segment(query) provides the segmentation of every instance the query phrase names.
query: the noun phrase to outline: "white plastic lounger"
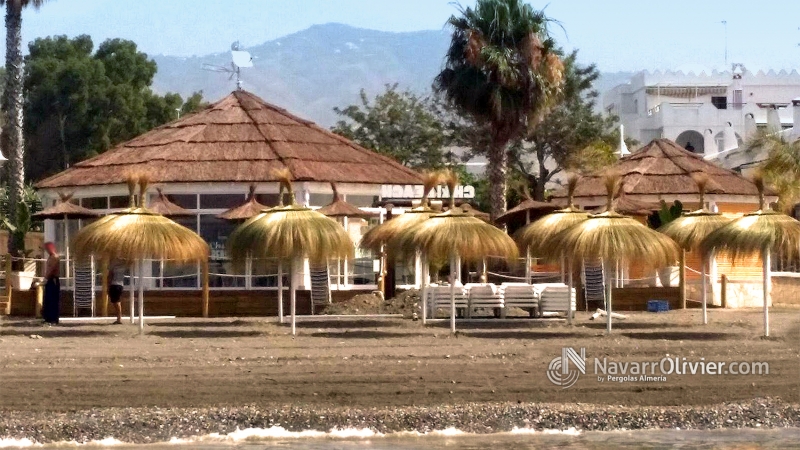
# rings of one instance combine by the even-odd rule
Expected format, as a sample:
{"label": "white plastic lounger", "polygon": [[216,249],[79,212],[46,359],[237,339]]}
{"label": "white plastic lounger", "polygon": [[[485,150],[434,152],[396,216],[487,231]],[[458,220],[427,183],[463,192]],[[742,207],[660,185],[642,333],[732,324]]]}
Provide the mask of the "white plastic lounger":
{"label": "white plastic lounger", "polygon": [[570,290],[565,284],[557,283],[548,283],[546,284],[535,284],[534,286],[540,290],[540,310],[543,314],[549,312],[562,312],[566,314],[570,309],[574,311],[576,307],[576,296],[575,289]]}
{"label": "white plastic lounger", "polygon": [[496,317],[501,315],[501,312],[504,307],[503,293],[492,284],[467,284],[465,287],[468,293],[468,301],[467,318],[471,317],[473,311],[483,308],[488,309],[493,309]]}
{"label": "white plastic lounger", "polygon": [[[451,287],[447,285],[441,286],[433,286],[428,288],[428,303],[431,313],[429,317],[434,318],[438,309],[444,309],[448,311],[448,317],[451,306]],[[463,316],[468,307],[468,297],[463,286],[456,286],[455,291],[455,302],[456,310]]]}
{"label": "white plastic lounger", "polygon": [[504,304],[504,308],[500,316],[505,319],[508,308],[514,307],[522,309],[527,311],[531,317],[535,317],[539,311],[540,296],[539,291],[532,285],[521,283],[509,283],[501,286]]}

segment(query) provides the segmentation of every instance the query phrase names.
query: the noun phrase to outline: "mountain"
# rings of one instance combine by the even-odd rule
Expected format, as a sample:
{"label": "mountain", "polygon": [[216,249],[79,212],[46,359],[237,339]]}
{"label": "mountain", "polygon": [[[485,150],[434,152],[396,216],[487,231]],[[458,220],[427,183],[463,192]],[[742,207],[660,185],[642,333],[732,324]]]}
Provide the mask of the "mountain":
{"label": "mountain", "polygon": [[[332,109],[337,106],[342,107],[359,102],[359,92],[363,87],[370,96],[383,92],[385,84],[399,83],[400,87],[420,93],[429,93],[432,81],[441,69],[450,38],[447,30],[395,33],[356,28],[345,25],[332,23],[313,26],[305,30],[246,49],[252,54],[254,67],[240,70],[243,87],[268,101],[327,127],[334,124],[338,118]],[[227,74],[201,70],[203,64],[225,66],[230,64],[230,52],[225,52],[195,57],[153,56],[159,67],[152,86],[159,93],[176,92],[185,97],[195,91],[202,90],[207,101],[216,101],[235,89],[235,80],[231,80]],[[615,73],[602,76],[595,84],[601,93],[628,78],[631,74]]]}
{"label": "mountain", "polygon": [[[309,29],[246,49],[252,54],[254,67],[240,70],[243,87],[268,101],[326,126],[334,124],[337,118],[331,108],[357,103],[360,89],[364,88],[371,96],[382,92],[385,84],[397,82],[403,87],[418,92],[429,92],[433,79],[440,70],[449,42],[449,35],[444,31],[426,31],[403,33],[394,33],[355,28],[339,24],[314,25]],[[235,90],[235,80],[229,80],[227,74],[201,70],[203,64],[230,65],[230,53],[226,52],[197,57],[153,56],[159,68],[152,85],[157,92],[177,92],[184,96],[201,89],[206,99],[214,101]]]}

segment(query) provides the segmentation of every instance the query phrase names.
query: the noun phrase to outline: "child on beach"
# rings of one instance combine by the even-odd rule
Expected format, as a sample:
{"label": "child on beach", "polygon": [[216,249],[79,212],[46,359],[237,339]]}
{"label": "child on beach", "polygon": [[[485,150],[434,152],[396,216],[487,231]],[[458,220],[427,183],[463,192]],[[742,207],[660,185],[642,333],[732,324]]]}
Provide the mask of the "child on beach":
{"label": "child on beach", "polygon": [[123,284],[124,274],[124,268],[120,263],[110,265],[108,273],[109,299],[110,303],[114,306],[116,313],[117,319],[113,324],[122,324],[121,315],[122,314],[121,301],[122,294],[124,290]]}

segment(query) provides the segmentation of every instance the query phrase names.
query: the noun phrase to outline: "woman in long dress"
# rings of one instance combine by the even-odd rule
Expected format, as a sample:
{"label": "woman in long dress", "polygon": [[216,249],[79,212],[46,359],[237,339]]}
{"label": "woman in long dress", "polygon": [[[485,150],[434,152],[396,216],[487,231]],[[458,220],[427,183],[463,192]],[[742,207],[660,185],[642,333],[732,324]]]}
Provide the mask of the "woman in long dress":
{"label": "woman in long dress", "polygon": [[54,243],[48,242],[43,245],[48,254],[45,269],[45,277],[46,283],[44,289],[44,294],[42,314],[45,323],[52,324],[58,324],[60,315],[60,260]]}

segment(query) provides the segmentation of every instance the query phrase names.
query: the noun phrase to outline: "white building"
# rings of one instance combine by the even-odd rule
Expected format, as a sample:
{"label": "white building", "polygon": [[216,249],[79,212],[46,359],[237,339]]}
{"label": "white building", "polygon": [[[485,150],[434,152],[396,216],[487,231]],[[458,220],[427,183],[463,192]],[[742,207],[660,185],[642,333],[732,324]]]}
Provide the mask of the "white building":
{"label": "white building", "polygon": [[800,97],[800,75],[797,71],[763,72],[752,73],[739,64],[735,64],[732,71],[695,74],[679,72],[642,71],[636,74],[625,84],[620,85],[603,94],[603,106],[607,113],[617,115],[624,126],[626,137],[645,143],[658,138],[666,138],[709,158],[718,158],[721,163],[730,168],[745,162],[742,158],[722,158],[740,146],[760,127],[769,127],[777,131],[794,127],[800,131],[799,115],[793,111],[792,99]]}

